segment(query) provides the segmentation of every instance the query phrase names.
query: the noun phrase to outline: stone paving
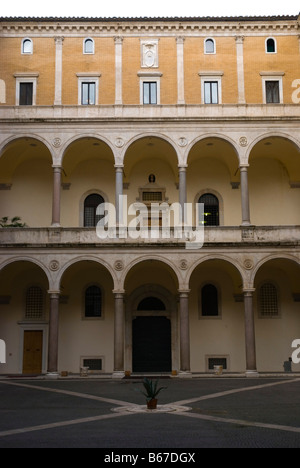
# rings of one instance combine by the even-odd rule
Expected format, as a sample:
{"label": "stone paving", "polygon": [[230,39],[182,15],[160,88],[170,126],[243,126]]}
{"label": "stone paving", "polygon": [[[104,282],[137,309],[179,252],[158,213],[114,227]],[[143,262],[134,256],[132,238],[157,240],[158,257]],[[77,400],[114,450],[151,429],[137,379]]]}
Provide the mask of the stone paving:
{"label": "stone paving", "polygon": [[96,447],[104,449],[140,449],[235,448],[300,448],[300,378],[294,376],[278,378],[223,378],[165,379],[162,384],[168,388],[160,393],[158,410],[147,410],[144,398],[140,392],[142,388],[142,379],[115,380],[107,379],[40,380],[12,379],[0,379],[0,448],[32,447],[36,448],[57,447]]}

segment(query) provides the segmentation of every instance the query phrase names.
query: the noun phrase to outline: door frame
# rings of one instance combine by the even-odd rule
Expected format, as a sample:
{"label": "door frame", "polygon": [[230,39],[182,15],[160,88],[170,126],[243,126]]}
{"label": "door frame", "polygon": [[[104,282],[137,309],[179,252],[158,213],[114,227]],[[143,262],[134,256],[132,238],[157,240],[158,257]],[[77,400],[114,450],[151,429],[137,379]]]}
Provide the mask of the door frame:
{"label": "door frame", "polygon": [[19,340],[20,345],[19,352],[19,373],[23,375],[23,361],[24,339],[24,331],[43,331],[42,351],[42,372],[43,374],[47,373],[47,353],[48,331],[48,322],[40,321],[42,322],[18,322],[19,328],[20,339]]}
{"label": "door frame", "polygon": [[[134,318],[141,316],[162,316],[168,318],[171,323],[171,365],[172,371],[179,371],[179,350],[178,327],[178,308],[176,296],[165,288],[161,286],[153,284],[147,284],[134,290],[132,294],[128,296],[126,301],[125,322],[125,371],[132,372],[132,358],[133,354],[132,337],[132,326]],[[162,311],[138,311],[137,309],[140,302],[147,297],[155,297],[161,300],[166,305],[166,310]]]}

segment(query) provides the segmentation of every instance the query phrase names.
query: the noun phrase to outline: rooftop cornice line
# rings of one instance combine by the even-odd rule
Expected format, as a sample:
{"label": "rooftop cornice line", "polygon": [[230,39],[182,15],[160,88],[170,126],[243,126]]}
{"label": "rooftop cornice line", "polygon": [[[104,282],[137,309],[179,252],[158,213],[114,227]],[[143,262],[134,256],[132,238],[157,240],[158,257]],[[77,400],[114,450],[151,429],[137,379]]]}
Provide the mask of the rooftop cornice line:
{"label": "rooftop cornice line", "polygon": [[268,21],[295,21],[300,19],[300,13],[296,15],[282,15],[260,16],[230,16],[212,17],[208,16],[204,17],[132,17],[0,17],[0,22],[245,22]]}
{"label": "rooftop cornice line", "polygon": [[82,34],[88,31],[92,34],[101,34],[105,33],[110,34],[122,33],[131,34],[146,34],[187,33],[191,34],[204,33],[207,31],[213,31],[220,34],[223,31],[247,32],[252,33],[267,31],[275,31],[282,33],[294,31],[299,32],[300,26],[300,15],[298,16],[254,17],[238,17],[214,18],[210,17],[200,18],[0,18],[0,31],[4,34],[10,35],[15,33],[20,34],[28,33],[35,34],[43,33],[44,34]]}

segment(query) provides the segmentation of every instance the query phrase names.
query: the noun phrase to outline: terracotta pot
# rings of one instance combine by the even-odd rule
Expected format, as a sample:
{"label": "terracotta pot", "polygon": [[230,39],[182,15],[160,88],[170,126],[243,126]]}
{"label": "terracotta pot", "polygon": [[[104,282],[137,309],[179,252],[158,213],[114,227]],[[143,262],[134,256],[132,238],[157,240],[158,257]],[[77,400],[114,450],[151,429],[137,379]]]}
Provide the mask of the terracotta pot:
{"label": "terracotta pot", "polygon": [[157,407],[157,399],[152,399],[148,401],[147,402],[147,408],[151,410],[156,409]]}

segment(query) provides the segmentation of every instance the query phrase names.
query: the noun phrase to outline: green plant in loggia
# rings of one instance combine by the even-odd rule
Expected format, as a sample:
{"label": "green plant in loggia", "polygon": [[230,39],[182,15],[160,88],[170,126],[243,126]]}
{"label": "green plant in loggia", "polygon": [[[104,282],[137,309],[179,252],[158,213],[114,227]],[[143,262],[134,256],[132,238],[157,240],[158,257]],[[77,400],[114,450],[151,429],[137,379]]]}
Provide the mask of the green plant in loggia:
{"label": "green plant in loggia", "polygon": [[5,228],[22,228],[26,227],[26,223],[22,223],[21,218],[18,216],[16,216],[10,219],[6,216],[7,217],[2,217],[0,220],[0,227]]}

